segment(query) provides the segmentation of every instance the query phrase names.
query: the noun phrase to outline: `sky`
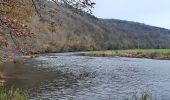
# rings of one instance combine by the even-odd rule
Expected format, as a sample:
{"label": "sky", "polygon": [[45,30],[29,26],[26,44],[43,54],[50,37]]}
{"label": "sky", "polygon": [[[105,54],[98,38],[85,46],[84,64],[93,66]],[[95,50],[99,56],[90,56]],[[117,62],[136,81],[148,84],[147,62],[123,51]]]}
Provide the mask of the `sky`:
{"label": "sky", "polygon": [[170,0],[93,0],[96,4],[94,9],[93,10],[93,14],[98,17],[101,18],[111,18],[125,20],[138,22],[147,24],[149,25],[161,27],[170,29]]}

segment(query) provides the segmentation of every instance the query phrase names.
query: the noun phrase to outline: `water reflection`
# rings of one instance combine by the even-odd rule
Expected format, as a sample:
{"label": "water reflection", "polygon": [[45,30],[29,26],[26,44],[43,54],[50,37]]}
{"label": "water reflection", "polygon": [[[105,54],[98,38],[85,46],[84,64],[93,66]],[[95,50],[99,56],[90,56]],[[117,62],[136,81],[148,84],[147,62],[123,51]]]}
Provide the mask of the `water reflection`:
{"label": "water reflection", "polygon": [[53,80],[59,78],[56,74],[56,73],[51,72],[51,73],[40,71],[42,72],[38,71],[31,66],[29,66],[19,63],[13,64],[15,63],[7,63],[0,66],[0,81],[1,85],[8,87],[14,87],[27,88],[31,88],[40,86],[41,82],[47,80]]}
{"label": "water reflection", "polygon": [[14,64],[10,63],[0,66],[0,73],[2,73],[2,76],[5,77],[3,85],[7,87],[13,86],[26,89],[31,87],[32,98],[35,99],[37,94],[41,96],[44,99],[56,99],[56,98],[66,100],[72,99],[76,100],[101,100],[121,98],[122,99],[130,96],[128,95],[133,95],[133,93],[143,91],[144,88],[151,90],[153,94],[154,94],[159,98],[167,99],[170,98],[170,71],[169,69],[170,61],[156,60],[143,59],[123,58],[114,58],[92,57],[76,56],[73,54],[67,54],[52,54],[41,56],[31,60],[28,60],[24,65],[18,63]]}

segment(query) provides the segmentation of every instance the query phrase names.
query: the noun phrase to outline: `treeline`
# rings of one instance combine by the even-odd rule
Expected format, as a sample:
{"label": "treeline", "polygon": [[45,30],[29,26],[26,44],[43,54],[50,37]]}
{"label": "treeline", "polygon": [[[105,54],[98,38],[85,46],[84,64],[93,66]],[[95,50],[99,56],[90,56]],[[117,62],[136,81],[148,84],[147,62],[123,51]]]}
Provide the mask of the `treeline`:
{"label": "treeline", "polygon": [[[60,23],[60,31],[56,32],[55,31],[52,35],[53,40],[49,38],[50,43],[46,43],[46,49],[48,44],[48,51],[50,52],[54,50],[55,51],[61,52],[66,51],[75,51],[100,50],[104,50],[125,49],[134,49],[138,48],[142,49],[163,48],[170,48],[170,44],[169,46],[170,40],[170,30],[156,27],[150,26],[144,24],[126,21],[117,20],[111,19],[100,19],[90,15],[84,15],[82,16],[78,14],[73,13],[72,11],[66,8],[60,8],[50,9],[54,5],[49,3],[49,6],[47,6],[48,11],[46,15],[46,17],[50,17],[54,22],[59,21],[56,23]],[[51,33],[52,32],[45,32],[47,33]]]}
{"label": "treeline", "polygon": [[118,37],[121,42],[121,39],[124,44],[124,48],[136,48],[157,49],[166,48],[170,48],[170,44],[169,46],[170,40],[170,30],[162,28],[146,25],[142,23],[132,22],[119,20],[111,19],[105,19],[104,21],[109,24],[112,28],[112,30],[120,34],[120,37]]}
{"label": "treeline", "polygon": [[[155,48],[170,48],[170,30],[165,29],[146,25],[139,23],[124,21],[112,19],[100,19],[93,16],[88,13],[77,13],[74,8],[70,8],[70,6],[56,6],[55,2],[46,1],[45,6],[41,12],[40,10],[41,16],[40,18],[36,13],[35,8],[26,4],[31,4],[31,0],[20,0],[25,2],[25,4],[19,5],[14,9],[10,8],[6,10],[9,10],[13,12],[7,15],[13,20],[19,24],[20,23],[23,24],[22,27],[26,25],[29,30],[28,31],[34,34],[33,38],[26,38],[28,39],[22,38],[23,39],[14,38],[14,43],[11,37],[7,36],[0,36],[0,44],[2,43],[1,41],[8,41],[8,49],[4,47],[0,46],[0,55],[7,55],[12,53],[4,53],[7,51],[11,52],[13,48],[16,48],[15,43],[16,43],[27,49],[32,50],[30,51],[34,53],[51,52],[55,52],[78,51],[101,50],[129,49],[141,48],[139,49],[148,48],[148,49]],[[2,33],[6,32],[7,33],[10,31],[4,30]],[[18,55],[15,51],[12,55]],[[1,39],[1,37],[4,38],[5,39]]]}
{"label": "treeline", "polygon": [[[92,9],[95,4],[95,3],[90,0],[80,0],[76,1],[64,0],[54,0],[50,1],[46,0],[0,0],[0,63],[4,59],[8,59],[8,58],[12,59],[16,55],[31,55],[37,51],[35,50],[37,46],[38,45],[40,50],[37,52],[42,52],[44,48],[49,48],[49,44],[46,44],[42,42],[48,38],[53,39],[50,41],[54,41],[53,34],[59,31],[61,27],[59,26],[61,26],[58,20],[51,19],[52,15],[52,14],[48,15],[48,14],[51,10],[53,14],[54,9],[59,9],[59,7],[61,7],[69,9],[73,12],[79,14],[90,14]],[[39,29],[38,31],[34,31],[34,30],[33,26],[37,25],[37,23],[41,24],[36,28],[40,28],[44,26],[44,32],[43,29]],[[31,41],[40,41],[41,46],[33,42]],[[49,8],[45,6],[48,6],[48,3],[52,4],[54,5]],[[51,46],[56,44],[50,42],[50,48]],[[35,25],[32,25],[33,22],[36,21]],[[41,34],[45,36],[45,38],[41,37]],[[50,33],[51,35],[47,34],[45,33]],[[38,40],[39,38],[43,38],[39,40]],[[46,28],[48,31],[45,30]]]}

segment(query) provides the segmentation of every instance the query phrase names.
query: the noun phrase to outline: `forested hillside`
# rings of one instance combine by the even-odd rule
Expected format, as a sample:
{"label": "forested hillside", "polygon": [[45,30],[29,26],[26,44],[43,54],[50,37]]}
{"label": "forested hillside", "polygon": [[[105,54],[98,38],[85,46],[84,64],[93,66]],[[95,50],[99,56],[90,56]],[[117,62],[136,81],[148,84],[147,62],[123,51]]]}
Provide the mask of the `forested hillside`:
{"label": "forested hillside", "polygon": [[146,25],[142,23],[141,23],[126,21],[111,19],[106,19],[104,20],[107,24],[108,22],[113,29],[113,31],[117,31],[120,35],[120,40],[128,41],[124,44],[131,42],[132,43],[126,45],[132,45],[132,48],[150,48],[148,49],[155,48],[157,49],[162,48],[170,48],[169,44],[170,38],[170,30],[162,28]]}
{"label": "forested hillside", "polygon": [[[34,32],[37,33],[43,33],[45,34],[50,33],[47,35],[51,36],[47,42],[45,46],[45,47],[49,47],[47,51],[51,52],[52,51],[64,52],[65,51],[76,51],[97,50],[118,49],[124,49],[145,48],[170,48],[170,30],[156,27],[150,26],[144,24],[126,21],[117,20],[111,19],[100,19],[93,16],[87,14],[81,15],[78,14],[73,12],[67,8],[49,8],[55,6],[52,4],[48,4],[50,5],[46,7],[47,11],[44,15],[46,18],[51,20],[56,23],[56,26],[55,30],[57,31],[52,31],[52,32],[48,29],[41,32]],[[44,28],[43,29],[47,28],[47,24],[49,20],[46,20],[46,21],[44,25],[41,20],[40,23],[41,23]],[[37,25],[35,24],[40,21],[34,19],[34,23],[30,23],[32,24],[31,26]],[[37,26],[37,28],[34,27],[34,31],[36,30],[41,26]]]}
{"label": "forested hillside", "polygon": [[[11,9],[12,13],[8,14],[7,16],[16,23],[22,23],[21,29],[22,27],[29,28],[28,37],[21,37],[25,34],[14,34],[14,38],[10,37],[8,33],[9,29],[1,30],[0,40],[1,38],[0,45],[0,51],[1,59],[6,56],[10,55],[16,55],[20,54],[13,49],[20,46],[23,47],[22,50],[30,51],[34,53],[55,52],[81,51],[94,50],[122,49],[146,48],[170,48],[170,30],[151,26],[146,25],[139,23],[118,20],[112,19],[100,19],[93,16],[87,13],[77,13],[72,9],[68,7],[58,6],[54,3],[47,1],[43,11],[41,11],[41,17],[37,15],[33,8],[29,6],[30,0],[25,0],[25,4],[22,6],[18,6],[14,9]],[[8,46],[4,46],[4,41],[8,42]],[[18,29],[19,25],[15,24],[16,28],[14,29]],[[15,36],[20,36],[16,38]],[[10,8],[5,9],[9,10]],[[26,53],[29,54],[29,52]]]}

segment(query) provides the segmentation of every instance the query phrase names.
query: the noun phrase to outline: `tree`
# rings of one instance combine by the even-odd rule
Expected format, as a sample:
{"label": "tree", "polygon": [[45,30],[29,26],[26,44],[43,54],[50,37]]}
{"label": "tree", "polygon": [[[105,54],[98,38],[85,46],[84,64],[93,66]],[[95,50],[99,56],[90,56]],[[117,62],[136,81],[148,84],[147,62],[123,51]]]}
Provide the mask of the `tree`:
{"label": "tree", "polygon": [[[25,41],[24,43],[19,41],[19,40],[24,39],[31,38],[35,36],[35,33],[32,33],[27,26],[27,25],[23,24],[26,22],[29,22],[30,18],[36,14],[40,17],[43,18],[42,13],[46,5],[47,0],[0,0],[0,41],[0,47],[6,47],[10,46],[8,44],[7,37],[9,37],[12,39],[13,43],[15,46],[15,51],[17,51],[23,54],[30,54],[31,52],[32,51],[27,48],[26,47],[27,43]],[[84,12],[92,14],[90,13],[92,13],[91,9],[94,7],[95,3],[90,0],[51,0],[51,2],[55,3],[57,7],[58,6],[67,7],[77,13],[81,13]],[[7,30],[8,30],[8,32],[4,32]]]}
{"label": "tree", "polygon": [[[58,6],[61,6],[68,7],[74,11],[79,12],[86,12],[92,14],[92,10],[90,9],[94,8],[95,3],[90,0],[49,0],[53,2]],[[31,0],[35,9],[36,13],[41,17],[41,14],[40,14],[43,9],[44,7],[45,9],[46,2],[45,4],[46,0]]]}

